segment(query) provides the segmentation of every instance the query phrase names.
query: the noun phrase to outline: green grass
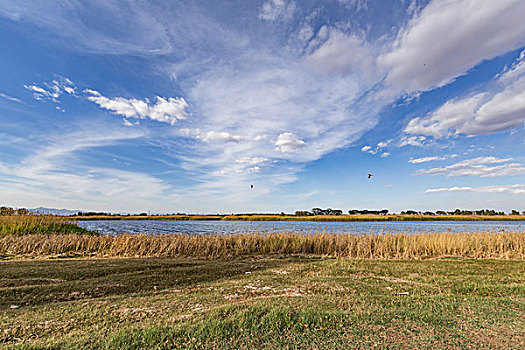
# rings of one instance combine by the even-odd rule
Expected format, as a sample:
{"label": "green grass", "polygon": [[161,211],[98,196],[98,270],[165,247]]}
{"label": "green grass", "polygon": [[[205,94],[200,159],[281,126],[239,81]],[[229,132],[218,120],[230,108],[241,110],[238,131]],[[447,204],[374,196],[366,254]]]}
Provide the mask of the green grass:
{"label": "green grass", "polygon": [[[386,348],[391,349],[521,349],[525,347],[525,261],[454,259],[414,260],[362,260],[280,256],[209,260],[144,258],[96,259],[14,260],[0,262],[0,347],[11,349],[172,349],[251,349],[255,348],[348,349]],[[10,305],[20,306],[11,310]]]}

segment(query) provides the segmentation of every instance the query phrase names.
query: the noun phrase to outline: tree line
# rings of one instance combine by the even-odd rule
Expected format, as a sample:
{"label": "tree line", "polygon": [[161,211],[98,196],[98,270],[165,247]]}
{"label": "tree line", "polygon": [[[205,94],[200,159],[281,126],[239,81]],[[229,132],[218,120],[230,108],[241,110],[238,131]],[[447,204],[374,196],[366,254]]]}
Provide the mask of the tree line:
{"label": "tree line", "polygon": [[0,207],[0,216],[22,215],[29,215],[30,213],[30,211],[28,209],[22,208],[15,209],[10,207],[5,206],[1,206],[3,207]]}
{"label": "tree line", "polygon": [[[429,211],[422,211],[408,210],[399,212],[403,215],[443,216],[450,215],[469,215],[492,216],[500,215],[501,216],[507,215],[504,211],[496,211],[492,209],[468,210],[455,209],[454,211],[447,211],[439,210],[435,212]],[[335,216],[343,215],[343,210],[329,208],[325,209],[319,208],[314,208],[309,211],[296,211],[294,216],[318,216],[322,215]],[[28,215],[32,214],[31,211],[25,208],[20,208],[16,209],[11,207],[1,206],[0,209],[0,216],[23,215]],[[148,213],[145,212],[137,214],[117,214],[106,212],[79,212],[71,216],[148,216]],[[389,209],[376,210],[358,209],[352,209],[347,211],[349,215],[389,215]],[[509,212],[509,215],[525,215],[525,211],[520,212],[514,209]],[[280,214],[241,214],[244,215],[288,215],[283,212]],[[177,215],[186,215],[188,214],[177,213]]]}
{"label": "tree line", "polygon": [[[439,210],[435,212],[429,211],[422,211],[408,210],[399,212],[402,215],[414,215],[435,216],[458,215],[478,215],[485,216],[506,215],[506,213],[502,211],[496,211],[492,209],[470,210],[455,209],[454,211],[447,211]],[[343,211],[339,209],[334,209],[330,208],[326,209],[318,208],[314,208],[310,211],[296,211],[294,216],[307,216],[330,215],[338,216],[343,215]],[[389,215],[389,209],[378,210],[356,209],[352,209],[347,211],[349,215]],[[525,215],[525,210],[521,213],[517,210],[512,209],[509,213],[509,215]]]}

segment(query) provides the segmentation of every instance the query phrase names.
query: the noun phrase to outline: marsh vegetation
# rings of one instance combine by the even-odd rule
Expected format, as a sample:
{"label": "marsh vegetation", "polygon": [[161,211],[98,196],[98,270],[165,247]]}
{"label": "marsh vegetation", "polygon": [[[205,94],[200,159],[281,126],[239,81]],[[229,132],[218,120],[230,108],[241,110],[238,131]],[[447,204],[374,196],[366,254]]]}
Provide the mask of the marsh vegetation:
{"label": "marsh vegetation", "polygon": [[0,270],[0,347],[7,349],[224,349],[281,348],[316,349],[348,348],[453,349],[459,348],[486,349],[519,349],[525,347],[525,233],[437,233],[369,235],[301,234],[294,233],[221,235],[157,235],[129,234],[111,235],[87,234],[68,219],[52,217],[13,216],[0,218]]}
{"label": "marsh vegetation", "polygon": [[271,255],[275,254],[324,256],[366,259],[424,259],[449,256],[473,258],[514,259],[525,259],[525,233],[447,233],[393,234],[359,236],[355,235],[278,233],[274,234],[197,235],[170,234],[165,235],[125,234],[113,235],[40,234],[0,237],[0,255],[5,258],[20,256],[58,256],[162,257],[230,258],[251,255]]}
{"label": "marsh vegetation", "polygon": [[275,254],[323,256],[368,259],[421,259],[451,256],[474,258],[525,259],[525,234],[517,232],[438,233],[430,232],[405,233],[401,232],[377,234],[357,235],[330,233],[266,233],[193,235],[179,234],[161,234],[157,235],[135,234],[101,235],[79,227],[72,220],[62,217],[30,215],[17,215],[13,216],[0,216],[0,257],[67,255],[68,256],[161,257],[187,257],[210,258],[238,257],[248,255],[271,255]]}
{"label": "marsh vegetation", "polygon": [[21,236],[31,234],[95,234],[87,230],[78,226],[74,221],[69,218],[47,215],[25,215],[0,215],[0,237],[13,236]]}

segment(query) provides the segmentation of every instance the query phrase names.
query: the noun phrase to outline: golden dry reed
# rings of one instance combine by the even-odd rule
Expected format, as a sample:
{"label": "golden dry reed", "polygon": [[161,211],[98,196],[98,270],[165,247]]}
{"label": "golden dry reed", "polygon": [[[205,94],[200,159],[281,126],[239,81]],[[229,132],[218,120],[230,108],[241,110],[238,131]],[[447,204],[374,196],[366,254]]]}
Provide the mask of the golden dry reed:
{"label": "golden dry reed", "polygon": [[90,233],[90,231],[78,226],[74,221],[68,218],[58,216],[46,215],[0,215],[0,237],[8,235],[14,235],[18,236],[30,234],[49,234],[53,233],[58,234],[83,233]]}
{"label": "golden dry reed", "polygon": [[310,235],[290,233],[272,234],[202,235],[191,236],[179,234],[163,235],[128,234],[111,235],[41,234],[0,237],[0,256],[47,256],[60,255],[114,257],[175,257],[224,258],[249,255],[300,254],[367,259],[421,259],[452,256],[471,258],[484,258],[525,260],[525,233],[455,233],[385,234],[360,236],[356,235],[318,234]]}

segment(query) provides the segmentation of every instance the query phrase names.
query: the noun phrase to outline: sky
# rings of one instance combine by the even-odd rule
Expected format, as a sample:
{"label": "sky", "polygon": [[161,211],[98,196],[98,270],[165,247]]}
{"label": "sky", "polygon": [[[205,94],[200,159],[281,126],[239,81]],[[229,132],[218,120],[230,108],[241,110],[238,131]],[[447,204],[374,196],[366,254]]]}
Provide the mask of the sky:
{"label": "sky", "polygon": [[342,209],[437,210],[470,209],[525,210],[525,2],[520,0],[376,0],[146,1],[124,0],[60,1],[2,0],[0,4],[0,205],[122,212],[188,213],[291,212],[317,207]]}

